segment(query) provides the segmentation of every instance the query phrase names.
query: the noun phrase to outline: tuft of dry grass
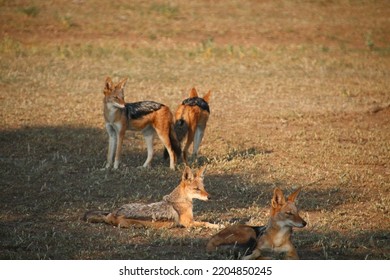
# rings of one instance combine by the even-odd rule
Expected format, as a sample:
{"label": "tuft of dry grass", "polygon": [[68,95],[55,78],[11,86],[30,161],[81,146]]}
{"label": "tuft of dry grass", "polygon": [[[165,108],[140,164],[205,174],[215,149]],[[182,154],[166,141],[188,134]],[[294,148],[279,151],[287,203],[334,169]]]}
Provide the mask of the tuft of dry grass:
{"label": "tuft of dry grass", "polygon": [[390,72],[390,23],[388,19],[390,8],[386,1],[245,1],[232,0],[216,2],[200,1],[184,3],[180,1],[117,1],[113,3],[94,1],[56,1],[55,5],[40,1],[28,4],[24,1],[0,1],[0,191],[0,259],[232,259],[230,254],[207,254],[204,249],[207,239],[217,231],[209,229],[121,229],[83,222],[80,217],[89,209],[112,209],[130,201],[148,202],[159,200],[176,186],[180,179],[180,171],[172,172],[162,157],[162,145],[156,140],[157,150],[152,169],[140,169],[147,153],[141,134],[128,131],[123,150],[123,163],[118,171],[103,170],[107,141],[102,114],[103,85],[106,76],[130,78],[125,92],[127,101],[154,100],[166,104],[174,111],[194,85],[202,95],[211,89],[211,115],[198,160],[191,161],[193,168],[208,164],[205,184],[213,199],[207,202],[195,202],[194,213],[200,219],[227,225],[234,223],[263,224],[267,221],[272,190],[276,186],[288,191],[299,186],[304,186],[298,203],[309,226],[295,231],[294,240],[302,259],[389,259],[390,151]]}

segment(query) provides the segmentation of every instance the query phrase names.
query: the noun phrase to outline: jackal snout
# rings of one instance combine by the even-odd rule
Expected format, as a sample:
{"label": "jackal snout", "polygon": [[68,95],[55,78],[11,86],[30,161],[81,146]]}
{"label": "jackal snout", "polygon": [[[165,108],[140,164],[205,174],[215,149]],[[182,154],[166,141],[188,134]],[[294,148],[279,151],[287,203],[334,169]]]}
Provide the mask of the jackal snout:
{"label": "jackal snout", "polygon": [[206,190],[198,188],[199,189],[195,189],[195,191],[193,195],[193,199],[194,198],[201,200],[206,201],[210,199],[210,197],[209,193],[206,192]]}
{"label": "jackal snout", "polygon": [[307,224],[308,223],[299,216],[296,217],[292,220],[290,221],[292,221],[291,226],[297,227],[298,228],[302,228],[306,226]]}
{"label": "jackal snout", "polygon": [[301,224],[302,226],[300,227],[305,227],[307,224],[307,222],[301,218],[302,222],[301,220]]}
{"label": "jackal snout", "polygon": [[206,200],[210,200],[211,199],[211,195],[209,193],[205,192],[205,194],[204,194],[206,198],[204,199]]}

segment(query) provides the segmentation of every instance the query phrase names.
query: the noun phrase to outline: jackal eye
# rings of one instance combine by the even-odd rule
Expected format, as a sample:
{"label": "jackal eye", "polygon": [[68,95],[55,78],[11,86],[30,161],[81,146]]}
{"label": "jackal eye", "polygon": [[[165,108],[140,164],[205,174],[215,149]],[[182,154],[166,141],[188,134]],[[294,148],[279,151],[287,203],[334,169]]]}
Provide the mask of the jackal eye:
{"label": "jackal eye", "polygon": [[288,215],[292,215],[294,214],[290,211],[287,211],[286,214]]}

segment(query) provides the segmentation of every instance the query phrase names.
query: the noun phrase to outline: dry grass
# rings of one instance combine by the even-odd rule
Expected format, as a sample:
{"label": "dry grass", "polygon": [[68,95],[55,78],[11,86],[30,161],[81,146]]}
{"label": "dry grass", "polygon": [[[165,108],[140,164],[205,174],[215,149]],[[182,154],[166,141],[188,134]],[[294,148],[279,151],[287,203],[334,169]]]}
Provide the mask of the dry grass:
{"label": "dry grass", "polygon": [[213,201],[195,203],[195,214],[201,219],[226,224],[237,222],[263,224],[267,219],[269,201],[274,187],[278,186],[288,191],[297,186],[306,186],[300,197],[300,207],[309,224],[306,228],[296,231],[295,241],[302,259],[390,259],[390,222],[389,217],[390,193],[390,71],[390,5],[385,1],[217,1],[211,5],[208,1],[169,1],[117,1],[113,4],[103,4],[99,1],[56,1],[55,6],[46,1],[4,1],[0,2],[0,130],[0,259],[200,259],[231,258],[226,255],[204,253],[205,241],[216,231],[204,229],[174,229],[166,230],[136,229],[122,230],[104,225],[88,224],[79,219],[85,211],[92,208],[111,209],[130,201],[157,201],[179,183],[180,171],[172,172],[162,158],[162,146],[156,141],[161,154],[157,155],[150,170],[139,169],[147,154],[141,134],[129,132],[125,145],[122,165],[119,171],[103,171],[107,142],[101,108],[103,82],[106,76],[129,77],[126,93],[127,101],[154,100],[167,104],[173,111],[194,85],[202,93],[212,89],[211,116],[197,166],[207,163],[206,189],[214,196]]}

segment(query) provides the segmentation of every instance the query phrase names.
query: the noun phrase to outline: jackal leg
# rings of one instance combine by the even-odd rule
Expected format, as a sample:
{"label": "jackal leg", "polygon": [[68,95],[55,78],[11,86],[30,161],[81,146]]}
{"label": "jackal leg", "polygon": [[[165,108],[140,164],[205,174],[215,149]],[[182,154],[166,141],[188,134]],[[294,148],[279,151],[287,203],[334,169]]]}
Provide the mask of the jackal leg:
{"label": "jackal leg", "polygon": [[245,260],[251,260],[258,259],[261,255],[261,251],[257,248],[254,250],[253,250],[252,254],[245,256],[241,259]]}
{"label": "jackal leg", "polygon": [[125,134],[126,128],[121,126],[117,126],[119,127],[116,127],[116,148],[114,165],[114,169],[116,169],[119,167],[120,159],[122,148],[123,141]]}
{"label": "jackal leg", "polygon": [[197,157],[199,148],[203,138],[205,130],[205,127],[198,126],[195,131],[194,141],[193,152],[193,157]]}
{"label": "jackal leg", "polygon": [[143,133],[147,148],[147,158],[144,164],[143,163],[143,167],[150,167],[153,156],[154,151],[153,150],[153,146],[154,132],[155,132],[153,128],[151,127],[147,127],[142,131]]}
{"label": "jackal leg", "polygon": [[108,168],[112,165],[117,144],[117,133],[113,126],[110,124],[106,124],[106,128],[108,135],[109,139],[108,140],[107,162],[105,167]]}
{"label": "jackal leg", "polygon": [[294,246],[291,243],[291,246],[287,252],[285,258],[291,260],[298,260],[299,258],[298,254]]}
{"label": "jackal leg", "polygon": [[194,130],[193,130],[189,128],[187,135],[186,142],[185,146],[184,147],[182,152],[183,154],[183,160],[188,166],[188,151],[191,144],[193,143],[194,139]]}
{"label": "jackal leg", "polygon": [[156,131],[158,136],[166,148],[170,158],[170,169],[175,170],[176,162],[176,156],[173,150],[171,141],[169,135],[169,129],[168,131],[162,130],[156,128]]}
{"label": "jackal leg", "polygon": [[221,227],[217,224],[213,224],[208,222],[204,222],[194,221],[190,224],[190,226],[195,227],[204,227],[206,228],[217,229]]}

